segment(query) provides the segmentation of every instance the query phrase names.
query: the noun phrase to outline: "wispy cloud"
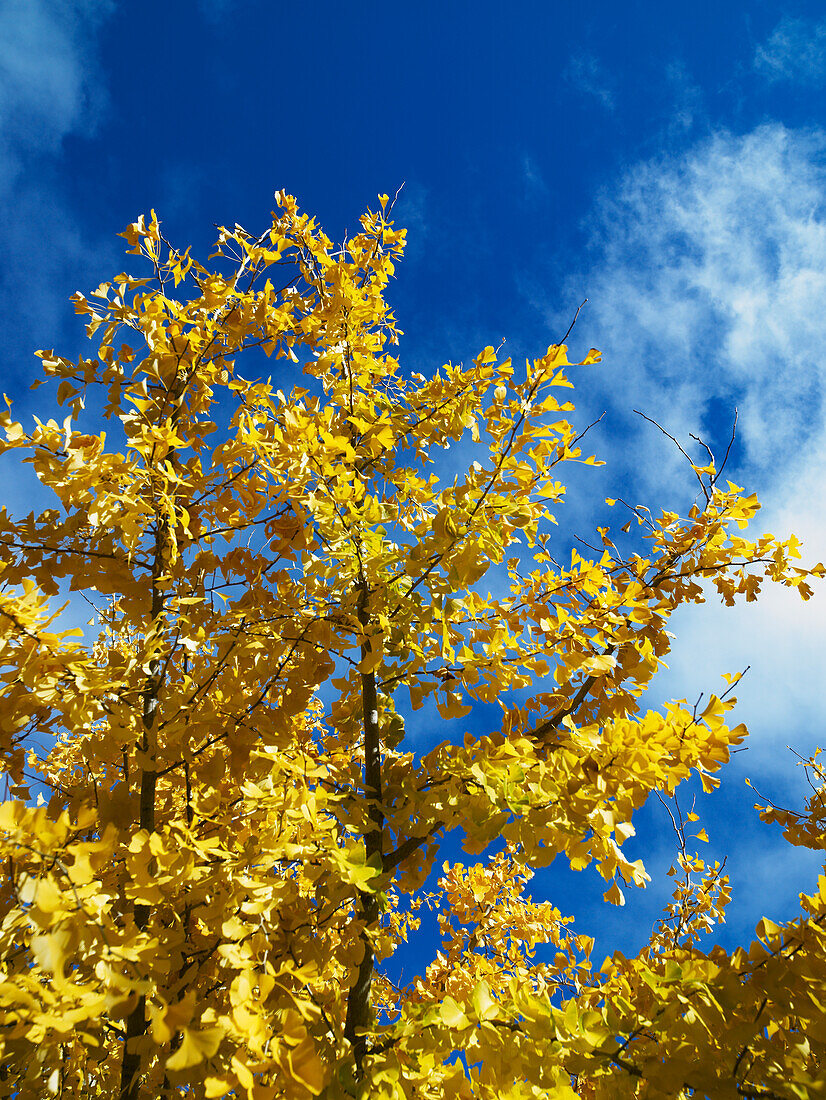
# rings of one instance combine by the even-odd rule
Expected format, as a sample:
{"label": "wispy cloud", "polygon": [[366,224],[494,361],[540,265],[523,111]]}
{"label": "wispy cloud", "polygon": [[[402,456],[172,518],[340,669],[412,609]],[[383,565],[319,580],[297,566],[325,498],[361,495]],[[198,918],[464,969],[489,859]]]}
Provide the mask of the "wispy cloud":
{"label": "wispy cloud", "polygon": [[48,3],[43,0],[9,0],[0,7],[0,155],[2,159],[0,186],[9,186],[32,154],[57,153],[66,134],[93,132],[106,97],[97,76],[99,70],[94,57],[94,32],[101,20],[112,8],[111,0],[66,0],[62,3]]}
{"label": "wispy cloud", "polygon": [[103,20],[115,9],[111,0],[8,0],[0,5],[0,234],[5,245],[0,277],[0,312],[7,332],[5,370],[14,370],[15,359],[26,364],[34,347],[49,346],[61,318],[70,313],[66,300],[76,277],[84,282],[94,270],[94,245],[80,236],[59,175],[64,138],[70,135],[92,136],[105,113],[108,96],[97,55],[97,33]]}
{"label": "wispy cloud", "polygon": [[766,41],[757,47],[754,59],[754,69],[770,81],[785,81],[811,85],[822,83],[826,77],[826,22],[818,23],[785,17],[780,21]]}
{"label": "wispy cloud", "polygon": [[691,131],[699,119],[705,116],[705,107],[701,89],[695,82],[684,64],[675,60],[666,65],[665,74],[670,93],[666,131],[672,140],[680,138]]}
{"label": "wispy cloud", "polygon": [[590,303],[587,323],[604,349],[610,372],[605,377],[605,395],[629,410],[635,404],[682,432],[708,427],[715,400],[740,407],[740,439],[748,462],[775,478],[806,445],[820,438],[824,424],[821,395],[826,381],[826,169],[824,135],[792,131],[773,123],[742,136],[720,133],[685,153],[639,163],[599,199],[590,227],[590,271],[577,277],[577,286],[586,286]]}
{"label": "wispy cloud", "polygon": [[[807,563],[826,559],[826,407],[826,135],[769,124],[741,136],[723,132],[672,153],[635,164],[599,196],[587,227],[589,244],[585,260],[559,299],[586,293],[591,301],[578,325],[604,354],[603,374],[589,373],[589,393],[577,392],[585,414],[608,408],[609,429],[594,446],[609,463],[601,472],[605,494],[665,508],[685,505],[693,496],[692,473],[671,442],[631,412],[636,407],[656,418],[690,447],[689,431],[704,435],[720,454],[725,449],[733,406],[740,406],[739,437],[730,477],[758,494],[764,505],[749,533],[799,534]],[[762,793],[784,805],[799,806],[806,793],[802,775],[786,745],[805,755],[824,742],[823,659],[826,641],[826,585],[805,605],[793,591],[768,584],[758,602],[726,608],[712,592],[706,605],[682,607],[669,624],[675,636],[668,669],[656,678],[643,706],[657,707],[667,698],[696,699],[725,689],[720,673],[752,668],[738,688],[735,721],[744,721],[752,732],[747,751],[732,760],[724,790],[703,800],[701,812],[712,839],[712,859],[729,855],[735,898],[724,939],[731,943],[745,940],[766,908],[766,884],[772,884],[770,912],[784,918],[795,914],[797,891],[810,887],[819,862],[810,852],[789,852],[778,831],[757,826],[746,775]],[[650,919],[651,898],[628,900],[628,943],[639,944],[639,927]],[[564,331],[566,316],[545,311],[552,329]]]}
{"label": "wispy cloud", "polygon": [[[590,301],[584,320],[589,340],[603,349],[606,366],[587,402],[599,411],[607,406],[613,428],[599,449],[619,484],[606,489],[614,497],[620,487],[652,506],[672,507],[691,493],[691,471],[670,442],[631,413],[635,407],[654,417],[689,446],[688,432],[701,434],[722,453],[735,404],[741,412],[731,477],[759,495],[765,506],[753,527],[802,536],[807,561],[826,559],[826,521],[822,508],[826,471],[826,136],[770,124],[743,135],[720,133],[678,154],[637,163],[600,197],[591,220],[588,264],[570,284],[585,289]],[[823,737],[822,653],[826,651],[826,591],[804,606],[793,593],[771,587],[759,603],[728,610],[716,602],[675,616],[676,641],[669,673],[655,685],[657,699],[721,690],[720,672],[753,667],[739,694],[742,704],[738,718],[753,727],[755,752],[765,766],[777,748],[789,743],[804,752]],[[548,314],[556,329],[565,319]]]}
{"label": "wispy cloud", "polygon": [[205,18],[209,21],[217,24],[229,15],[235,6],[235,0],[198,0],[198,4]]}
{"label": "wispy cloud", "polygon": [[522,178],[526,195],[546,195],[548,191],[547,185],[540,169],[535,160],[525,153],[522,158]]}
{"label": "wispy cloud", "polygon": [[587,53],[580,53],[573,56],[564,70],[564,78],[574,87],[581,92],[598,100],[603,107],[610,111],[614,109],[614,97],[612,83],[604,68],[593,54]]}

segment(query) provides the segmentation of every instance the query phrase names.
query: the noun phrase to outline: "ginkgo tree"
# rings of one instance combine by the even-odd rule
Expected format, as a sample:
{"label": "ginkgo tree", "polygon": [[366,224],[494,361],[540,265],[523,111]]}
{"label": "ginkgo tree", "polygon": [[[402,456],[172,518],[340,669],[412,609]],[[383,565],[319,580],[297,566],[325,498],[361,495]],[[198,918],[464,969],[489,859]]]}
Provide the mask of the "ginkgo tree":
{"label": "ginkgo tree", "polygon": [[[558,548],[553,511],[564,501],[563,465],[585,462],[566,396],[571,386],[565,342],[519,368],[488,346],[472,362],[419,375],[396,358],[399,330],[384,295],[405,242],[385,199],[338,248],[285,193],[262,235],[226,227],[204,265],[168,243],[153,212],[124,232],[137,269],[74,299],[90,339],[89,358],[38,353],[61,414],[26,425],[3,413],[1,449],[28,463],[55,503],[38,515],[0,515],[0,753],[8,787],[0,808],[0,1095],[28,1100],[50,1097],[345,1098],[810,1097],[826,1090],[826,878],[793,923],[762,922],[755,943],[731,954],[701,946],[729,899],[726,875],[693,853],[681,818],[673,902],[638,957],[591,965],[592,941],[549,901],[534,902],[525,891],[533,870],[558,859],[603,876],[608,904],[649,879],[642,863],[623,854],[635,813],[652,795],[667,799],[692,774],[709,790],[745,728],[728,724],[734,688],[694,710],[677,701],[642,713],[640,700],[669,649],[671,613],[716,591],[727,602],[755,598],[764,579],[795,588],[805,600],[824,567],[803,568],[795,539],[744,536],[759,504],[708,464],[694,465],[699,502],[685,515],[632,510],[637,539],[599,527],[594,557]],[[392,983],[382,963],[418,935],[423,905],[437,912],[442,946],[406,987]],[[820,778],[800,814],[765,807],[793,844],[826,847]],[[405,715],[423,706],[466,734],[416,754],[405,737]],[[439,845],[460,829],[468,864],[445,862]],[[94,608],[86,629],[67,628],[83,599]],[[442,453],[462,439],[463,469]]]}

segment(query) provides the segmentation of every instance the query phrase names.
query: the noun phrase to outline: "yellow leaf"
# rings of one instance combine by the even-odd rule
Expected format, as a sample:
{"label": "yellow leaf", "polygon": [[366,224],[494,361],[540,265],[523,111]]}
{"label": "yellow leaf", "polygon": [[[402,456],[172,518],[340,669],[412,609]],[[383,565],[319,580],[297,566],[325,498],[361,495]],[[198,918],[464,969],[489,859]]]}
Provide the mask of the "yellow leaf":
{"label": "yellow leaf", "polygon": [[463,1030],[470,1026],[470,1021],[467,1016],[457,1003],[452,997],[448,996],[444,1000],[440,1006],[440,1015],[442,1020],[448,1027],[458,1030]]}
{"label": "yellow leaf", "polygon": [[254,1077],[248,1066],[236,1056],[233,1056],[231,1064],[233,1069],[242,1088],[249,1090],[254,1087]]}
{"label": "yellow leaf", "polygon": [[293,1078],[301,1084],[313,1095],[318,1095],[322,1090],[325,1080],[325,1073],[323,1064],[311,1039],[307,1037],[296,1047],[289,1050],[287,1058],[290,1072]]}
{"label": "yellow leaf", "polygon": [[616,666],[617,660],[614,654],[603,654],[594,656],[585,661],[582,666],[582,670],[592,674],[600,675],[612,671]]}
{"label": "yellow leaf", "polygon": [[182,1030],[182,1039],[180,1047],[166,1060],[166,1066],[168,1070],[175,1072],[190,1068],[212,1058],[216,1053],[223,1037],[223,1031],[219,1026],[196,1031],[185,1026]]}
{"label": "yellow leaf", "polygon": [[477,1016],[481,1022],[482,1021],[494,1018],[498,1013],[498,1008],[497,1004],[490,995],[490,988],[486,982],[480,982],[475,988],[472,995],[472,1003]]}
{"label": "yellow leaf", "polygon": [[210,1100],[229,1095],[238,1086],[234,1079],[223,1077],[207,1076],[204,1081],[205,1096]]}
{"label": "yellow leaf", "polygon": [[26,876],[18,890],[21,899],[36,906],[42,913],[53,913],[59,911],[63,908],[63,898],[61,892],[51,877],[38,878],[33,876]]}
{"label": "yellow leaf", "polygon": [[625,902],[625,896],[615,880],[603,896],[605,901],[618,906],[624,906]]}
{"label": "yellow leaf", "polygon": [[150,1008],[151,1025],[153,1037],[157,1043],[169,1042],[177,1032],[181,1031],[189,1024],[192,1019],[195,1007],[194,992],[179,1001],[169,1004],[163,998],[159,998],[160,1004]]}
{"label": "yellow leaf", "polygon": [[64,927],[59,927],[50,933],[32,936],[30,943],[32,954],[42,969],[53,974],[58,977],[62,977],[66,963],[67,954],[73,939],[70,930]]}

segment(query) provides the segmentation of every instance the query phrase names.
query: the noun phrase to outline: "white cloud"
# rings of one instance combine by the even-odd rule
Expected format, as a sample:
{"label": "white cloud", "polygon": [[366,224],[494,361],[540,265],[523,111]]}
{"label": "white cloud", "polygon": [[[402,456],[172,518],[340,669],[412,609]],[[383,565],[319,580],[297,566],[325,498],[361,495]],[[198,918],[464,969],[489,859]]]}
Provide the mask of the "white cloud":
{"label": "white cloud", "polygon": [[577,275],[576,287],[586,286],[590,302],[585,320],[609,366],[603,382],[605,398],[626,411],[636,405],[682,436],[707,426],[710,403],[717,399],[740,407],[740,442],[750,464],[775,478],[824,428],[821,393],[826,379],[826,183],[824,135],[792,131],[772,123],[743,136],[720,133],[685,154],[644,162],[630,169],[614,191],[602,194],[591,223],[590,272]]}
{"label": "white cloud", "polygon": [[612,86],[607,74],[598,61],[591,53],[581,53],[573,56],[566,67],[564,73],[565,79],[574,87],[586,95],[594,97],[605,109],[612,111],[615,107]]}
{"label": "white cloud", "polygon": [[31,154],[58,152],[62,140],[68,133],[91,133],[99,116],[103,99],[94,54],[94,30],[112,6],[110,0],[67,0],[49,3],[44,0],[7,0],[0,7],[0,155],[2,159],[0,186],[9,187]]}
{"label": "white cloud", "polygon": [[810,85],[821,83],[826,75],[826,23],[815,23],[786,17],[780,21],[764,44],[757,47],[754,59],[754,69],[770,81],[786,81]]}
{"label": "white cloud", "polygon": [[78,232],[61,171],[64,139],[70,135],[92,136],[104,114],[107,96],[97,55],[97,33],[105,17],[115,9],[112,0],[0,0],[0,232],[5,246],[0,281],[0,313],[6,325],[6,372],[26,374],[32,349],[58,343],[62,324],[71,314],[67,297],[100,266],[99,243],[87,240]]}
{"label": "white cloud", "polygon": [[[700,691],[720,691],[724,685],[718,674],[752,668],[737,690],[736,720],[746,722],[751,734],[748,752],[749,766],[772,776],[773,790],[765,792],[776,797],[799,791],[801,777],[795,774],[787,747],[807,757],[819,745],[826,747],[826,716],[822,688],[826,647],[826,591],[815,583],[815,597],[805,603],[792,590],[767,583],[757,602],[725,608],[711,595],[708,604],[681,610],[671,623],[677,638],[669,663],[671,671],[658,678],[657,691],[660,696],[694,697]],[[763,494],[765,506],[752,525],[755,531],[770,531],[779,536],[793,531],[802,540],[804,559],[809,563],[826,560],[826,518],[822,506],[826,481],[826,465],[823,454],[808,450],[788,476],[780,479]]]}
{"label": "white cloud", "polygon": [[[586,397],[587,411],[608,407],[610,427],[598,449],[614,482],[605,495],[628,494],[654,508],[684,506],[696,488],[686,462],[664,436],[632,415],[635,407],[655,418],[689,447],[688,432],[703,434],[719,455],[724,451],[733,407],[740,406],[738,441],[729,476],[758,495],[765,506],[753,525],[754,532],[798,533],[807,563],[826,559],[826,402],[826,138],[821,133],[795,131],[770,123],[742,136],[722,132],[682,152],[637,164],[600,197],[590,223],[589,269],[580,271],[569,285],[585,289],[591,302],[580,322],[589,341],[602,348],[606,365]],[[826,636],[826,585],[805,605],[792,592],[769,585],[758,603],[723,608],[714,594],[706,605],[683,609],[672,622],[677,636],[669,672],[655,682],[650,706],[667,697],[694,697],[724,687],[719,674],[753,666],[739,691],[738,719],[752,727],[749,766],[784,774],[786,784],[794,773],[786,744],[804,753],[826,740],[822,689]],[[564,318],[548,316],[557,330]]]}

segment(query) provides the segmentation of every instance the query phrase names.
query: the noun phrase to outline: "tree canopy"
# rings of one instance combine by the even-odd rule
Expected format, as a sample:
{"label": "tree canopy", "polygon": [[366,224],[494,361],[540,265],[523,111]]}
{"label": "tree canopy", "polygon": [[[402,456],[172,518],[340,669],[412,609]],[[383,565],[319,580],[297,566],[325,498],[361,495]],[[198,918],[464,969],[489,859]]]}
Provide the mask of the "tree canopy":
{"label": "tree canopy", "polygon": [[[730,896],[722,866],[703,862],[679,818],[673,901],[638,956],[591,963],[592,942],[561,909],[526,893],[532,871],[559,859],[603,876],[607,904],[649,881],[643,863],[623,854],[636,810],[696,774],[709,790],[746,729],[729,723],[734,687],[695,709],[678,700],[644,712],[639,702],[670,648],[669,616],[715,591],[727,603],[756,598],[765,580],[795,588],[805,600],[824,566],[802,567],[796,538],[745,537],[759,504],[708,461],[692,464],[699,497],[687,514],[625,507],[617,529],[597,528],[593,557],[559,547],[555,527],[566,463],[596,464],[569,418],[570,366],[564,341],[518,368],[491,346],[466,365],[445,365],[428,376],[404,368],[396,354],[400,332],[384,294],[405,243],[386,196],[339,247],[285,193],[263,234],[225,227],[205,265],[168,243],[153,212],[122,234],[143,268],[74,298],[91,342],[88,359],[38,352],[66,419],[37,419],[29,429],[4,412],[2,448],[30,463],[55,505],[22,518],[0,513],[0,751],[8,786],[0,808],[0,1095],[27,1100],[55,1097],[441,1100],[445,1098],[796,1097],[823,1095],[826,1078],[826,877],[791,923],[761,922],[754,943],[730,954],[703,944]],[[426,704],[445,720],[500,713],[494,727],[413,752],[404,717]],[[442,946],[406,987],[396,986],[381,964],[417,935],[424,906],[437,912]],[[800,813],[763,808],[794,844],[825,848],[823,774],[812,760],[813,796]],[[442,839],[460,829],[468,862],[439,864]],[[87,629],[65,629],[83,597],[94,609]]]}

